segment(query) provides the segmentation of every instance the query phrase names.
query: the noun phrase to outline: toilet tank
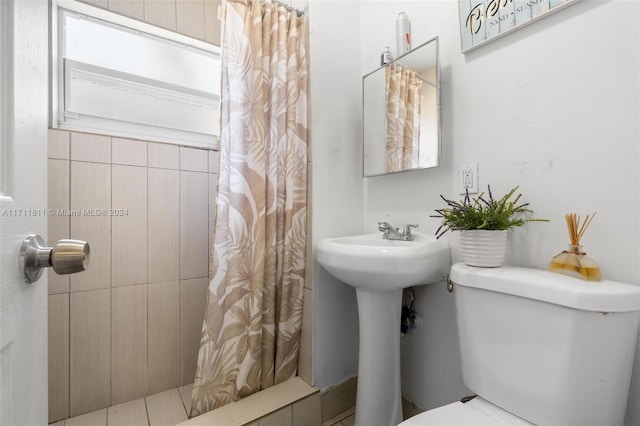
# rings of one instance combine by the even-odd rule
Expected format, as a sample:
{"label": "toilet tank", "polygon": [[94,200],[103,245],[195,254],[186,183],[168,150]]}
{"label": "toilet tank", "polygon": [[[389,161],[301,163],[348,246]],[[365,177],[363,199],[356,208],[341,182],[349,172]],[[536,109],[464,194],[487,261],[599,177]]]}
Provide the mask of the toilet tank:
{"label": "toilet tank", "polygon": [[450,274],[455,296],[464,384],[472,391],[503,409],[536,424],[545,425],[623,425],[640,318],[640,287],[611,281],[589,282],[546,271],[511,267],[478,268],[455,263]]}

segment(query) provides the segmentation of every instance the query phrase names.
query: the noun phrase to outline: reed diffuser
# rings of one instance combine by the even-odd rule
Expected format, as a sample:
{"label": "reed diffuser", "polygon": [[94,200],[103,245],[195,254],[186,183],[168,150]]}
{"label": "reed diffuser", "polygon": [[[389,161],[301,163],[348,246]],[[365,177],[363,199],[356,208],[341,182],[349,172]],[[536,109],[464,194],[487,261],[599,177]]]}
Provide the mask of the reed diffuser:
{"label": "reed diffuser", "polygon": [[582,279],[588,281],[601,281],[601,274],[600,269],[595,261],[586,255],[582,248],[580,241],[589,225],[595,216],[595,212],[592,216],[587,215],[583,223],[580,225],[580,217],[573,213],[565,215],[570,240],[569,251],[566,250],[553,257],[549,265],[549,270],[558,273]]}

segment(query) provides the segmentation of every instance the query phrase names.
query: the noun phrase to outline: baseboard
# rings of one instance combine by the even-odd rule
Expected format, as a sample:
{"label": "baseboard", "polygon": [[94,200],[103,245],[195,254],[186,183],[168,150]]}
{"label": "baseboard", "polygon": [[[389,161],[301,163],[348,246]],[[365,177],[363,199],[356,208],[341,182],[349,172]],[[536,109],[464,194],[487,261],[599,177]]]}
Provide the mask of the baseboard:
{"label": "baseboard", "polygon": [[[332,419],[336,418],[350,410],[354,411],[356,402],[357,384],[357,377],[354,377],[344,382],[329,389],[321,395],[321,418],[323,424],[328,423]],[[403,396],[402,399],[403,421],[425,411],[422,407],[409,399]]]}
{"label": "baseboard", "polygon": [[322,423],[346,411],[355,406],[356,401],[357,383],[357,377],[353,377],[344,382],[329,389],[321,395],[321,415]]}

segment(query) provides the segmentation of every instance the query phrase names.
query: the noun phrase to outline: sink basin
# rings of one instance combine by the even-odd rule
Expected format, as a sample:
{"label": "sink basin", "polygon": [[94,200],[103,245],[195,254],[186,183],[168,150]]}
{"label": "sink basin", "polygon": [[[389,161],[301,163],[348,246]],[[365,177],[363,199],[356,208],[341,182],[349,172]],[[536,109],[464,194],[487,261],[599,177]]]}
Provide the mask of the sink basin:
{"label": "sink basin", "polygon": [[451,265],[449,244],[430,236],[415,232],[413,241],[385,240],[380,233],[326,239],[320,242],[317,248],[317,260],[331,275],[356,289],[358,308],[360,341],[355,426],[396,426],[402,421],[400,370],[400,325],[402,302],[402,289],[411,286],[438,282],[447,276]]}
{"label": "sink basin", "polygon": [[438,282],[448,274],[451,263],[449,244],[426,234],[414,232],[414,241],[384,240],[381,233],[341,237],[322,240],[317,247],[317,260],[331,274],[345,283],[357,288],[379,291],[387,291],[400,289],[415,285]]}

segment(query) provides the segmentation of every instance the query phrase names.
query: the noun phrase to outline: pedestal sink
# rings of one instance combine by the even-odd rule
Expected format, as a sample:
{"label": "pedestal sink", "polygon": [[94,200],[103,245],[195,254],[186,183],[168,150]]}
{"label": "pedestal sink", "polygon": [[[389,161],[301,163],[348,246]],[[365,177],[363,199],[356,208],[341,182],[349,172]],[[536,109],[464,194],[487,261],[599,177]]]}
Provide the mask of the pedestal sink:
{"label": "pedestal sink", "polygon": [[317,249],[317,261],[333,276],[356,289],[360,329],[358,381],[356,409],[356,426],[395,426],[402,421],[400,374],[400,328],[402,289],[411,286],[439,282],[448,274],[451,265],[449,244],[422,233],[414,233],[412,241],[389,240],[383,239],[381,234],[360,235],[326,239],[320,242]]}

